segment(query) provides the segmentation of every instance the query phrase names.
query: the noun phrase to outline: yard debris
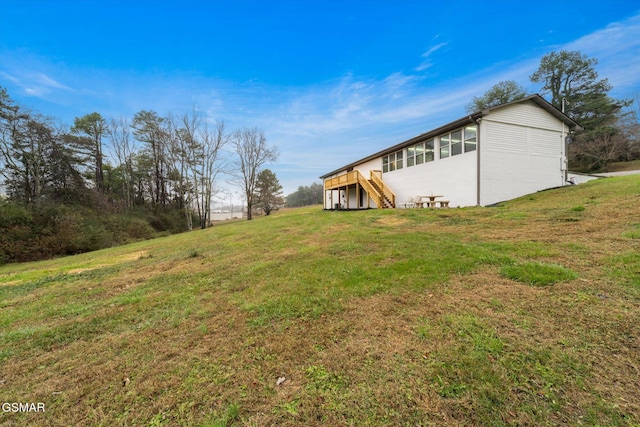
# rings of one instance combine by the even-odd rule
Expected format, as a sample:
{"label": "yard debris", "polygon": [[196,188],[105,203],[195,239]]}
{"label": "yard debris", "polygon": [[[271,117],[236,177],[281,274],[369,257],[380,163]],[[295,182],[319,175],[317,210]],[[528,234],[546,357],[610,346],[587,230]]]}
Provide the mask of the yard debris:
{"label": "yard debris", "polygon": [[284,377],[279,377],[277,380],[276,385],[279,386],[283,384],[286,380],[286,378]]}

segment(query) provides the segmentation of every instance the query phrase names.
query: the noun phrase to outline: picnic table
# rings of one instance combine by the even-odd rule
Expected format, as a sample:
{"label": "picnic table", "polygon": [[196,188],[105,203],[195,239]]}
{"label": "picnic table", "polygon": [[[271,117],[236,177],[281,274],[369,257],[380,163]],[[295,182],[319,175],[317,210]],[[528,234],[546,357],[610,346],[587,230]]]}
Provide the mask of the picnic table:
{"label": "picnic table", "polygon": [[442,207],[448,207],[450,201],[440,200],[435,200],[445,196],[439,195],[428,195],[426,196],[419,196],[415,202],[415,206],[419,208],[427,207],[430,208],[436,208],[438,203]]}

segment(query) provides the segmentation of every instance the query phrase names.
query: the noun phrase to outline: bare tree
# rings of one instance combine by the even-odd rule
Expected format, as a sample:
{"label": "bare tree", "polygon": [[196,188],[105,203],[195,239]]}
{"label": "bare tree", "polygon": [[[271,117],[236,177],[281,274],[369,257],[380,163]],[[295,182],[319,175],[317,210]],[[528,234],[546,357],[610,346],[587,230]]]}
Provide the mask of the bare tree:
{"label": "bare tree", "polygon": [[121,185],[122,197],[125,203],[125,206],[129,209],[133,208],[134,202],[134,181],[133,158],[136,148],[134,141],[130,136],[130,125],[129,121],[125,116],[118,119],[110,119],[107,131],[108,137],[111,143],[117,166],[121,170],[122,180]]}
{"label": "bare tree", "polygon": [[599,136],[587,139],[569,144],[569,154],[579,168],[589,171],[596,171],[601,170],[606,167],[609,163],[619,160],[623,157],[627,149],[628,141],[622,132],[602,132]]}
{"label": "bare tree", "polygon": [[169,120],[171,129],[171,146],[170,153],[173,176],[177,183],[175,190],[179,201],[179,206],[184,212],[188,229],[193,230],[193,212],[197,212],[199,227],[204,228],[209,224],[210,214],[211,198],[213,194],[214,184],[218,174],[223,171],[225,166],[221,158],[221,152],[228,140],[223,121],[218,121],[214,128],[210,128],[204,114],[194,109],[189,113]]}
{"label": "bare tree", "polygon": [[235,182],[242,187],[246,198],[247,208],[247,219],[251,221],[252,217],[253,198],[256,191],[257,181],[257,177],[262,166],[267,162],[272,162],[277,160],[278,155],[277,148],[268,146],[263,131],[257,128],[244,128],[233,133],[231,139],[231,143],[237,155],[236,169],[233,174]]}
{"label": "bare tree", "polygon": [[206,123],[202,128],[201,137],[201,154],[199,157],[199,164],[201,179],[198,205],[200,208],[199,213],[200,227],[204,229],[210,221],[211,199],[215,191],[215,184],[218,174],[225,171],[226,165],[221,155],[222,150],[229,140],[229,136],[226,132],[224,121],[219,120],[213,129],[210,129]]}
{"label": "bare tree", "polygon": [[178,193],[178,207],[184,211],[186,221],[188,230],[192,230],[193,226],[192,213],[192,198],[195,193],[197,202],[198,181],[197,170],[198,155],[200,150],[201,144],[198,140],[197,133],[202,124],[203,119],[202,114],[193,109],[191,113],[186,113],[178,119],[172,118],[170,120],[173,138],[171,138],[172,146],[170,151],[171,155],[171,162],[176,172],[177,184],[176,192]]}

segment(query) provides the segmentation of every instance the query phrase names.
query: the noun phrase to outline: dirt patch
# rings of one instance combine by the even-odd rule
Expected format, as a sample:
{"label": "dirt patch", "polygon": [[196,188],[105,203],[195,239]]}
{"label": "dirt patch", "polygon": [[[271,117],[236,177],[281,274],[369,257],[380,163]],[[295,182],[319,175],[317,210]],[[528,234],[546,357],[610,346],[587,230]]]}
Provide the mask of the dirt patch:
{"label": "dirt patch", "polygon": [[94,266],[83,268],[78,268],[72,269],[67,271],[67,274],[79,274],[87,271],[91,271],[97,269],[107,266],[106,264],[102,264]]}
{"label": "dirt patch", "polygon": [[379,225],[391,227],[397,227],[405,224],[409,222],[408,220],[395,216],[385,216],[381,218],[380,218],[374,222],[377,225]]}

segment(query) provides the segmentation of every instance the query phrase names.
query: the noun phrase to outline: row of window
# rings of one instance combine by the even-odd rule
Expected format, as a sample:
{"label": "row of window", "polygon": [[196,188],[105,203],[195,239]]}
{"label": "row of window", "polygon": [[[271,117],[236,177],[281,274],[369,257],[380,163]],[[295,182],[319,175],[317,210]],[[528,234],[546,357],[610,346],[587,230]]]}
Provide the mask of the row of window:
{"label": "row of window", "polygon": [[[438,142],[439,158],[442,159],[453,156],[468,152],[475,151],[477,147],[477,125],[473,125],[442,135],[437,138],[411,146],[406,149],[406,166],[409,167],[433,161],[435,160],[436,142]],[[403,168],[403,161],[404,149],[383,157],[383,172],[388,172]]]}

